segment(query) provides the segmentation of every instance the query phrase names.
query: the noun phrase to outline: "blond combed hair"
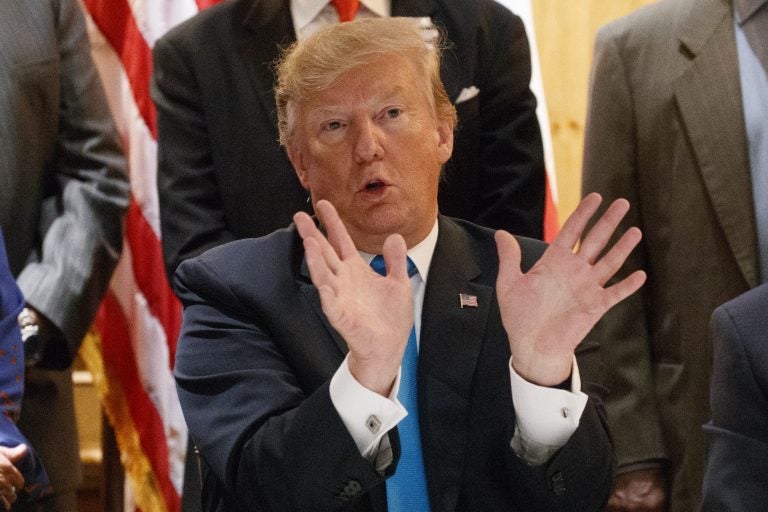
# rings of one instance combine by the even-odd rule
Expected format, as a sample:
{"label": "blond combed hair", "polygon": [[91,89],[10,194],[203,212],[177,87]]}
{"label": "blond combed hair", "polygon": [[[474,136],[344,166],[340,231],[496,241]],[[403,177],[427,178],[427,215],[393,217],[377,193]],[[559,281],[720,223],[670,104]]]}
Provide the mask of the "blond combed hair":
{"label": "blond combed hair", "polygon": [[431,100],[436,119],[456,125],[456,111],[447,94],[440,78],[440,63],[443,39],[438,30],[431,26],[425,26],[423,19],[394,17],[390,18],[367,19],[329,26],[302,42],[294,44],[285,50],[277,66],[277,83],[275,92],[280,143],[286,146],[293,133],[295,126],[297,107],[308,100],[312,95],[328,89],[342,75],[360,66],[368,65],[385,56],[401,56],[412,60],[418,70],[422,70],[431,90]]}

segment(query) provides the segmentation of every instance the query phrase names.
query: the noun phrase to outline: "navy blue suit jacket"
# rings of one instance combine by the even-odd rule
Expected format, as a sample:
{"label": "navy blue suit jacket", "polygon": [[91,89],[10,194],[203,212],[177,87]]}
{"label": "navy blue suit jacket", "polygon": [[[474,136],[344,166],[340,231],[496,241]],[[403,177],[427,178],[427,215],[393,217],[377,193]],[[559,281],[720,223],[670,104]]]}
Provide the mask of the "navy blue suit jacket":
{"label": "navy blue suit jacket", "polygon": [[[192,436],[208,469],[203,494],[208,511],[386,511],[385,475],[379,474],[361,455],[332,404],[327,385],[348,351],[344,340],[328,323],[305,264],[302,244],[293,227],[262,238],[232,242],[181,264],[174,282],[185,307],[175,370],[182,407]],[[613,460],[600,399],[601,389],[593,384],[595,345],[585,342],[579,351],[584,390],[591,395],[578,428],[567,444],[545,465],[533,468],[517,457],[509,445],[515,426],[508,367],[510,351],[494,294],[498,263],[493,231],[464,222],[440,217],[438,239],[429,274],[423,305],[418,384],[421,429],[429,493],[433,511],[599,511],[611,487]],[[520,238],[525,270],[543,253],[544,243]],[[459,308],[459,293],[477,295],[478,308]],[[395,469],[398,452],[397,429],[389,433],[396,457],[387,474]]]}
{"label": "navy blue suit jacket", "polygon": [[768,284],[764,284],[717,308],[711,320],[714,356],[711,390],[712,421],[703,427],[708,437],[708,458],[704,482],[702,510],[714,512],[748,512],[766,509],[768,502],[768,481],[765,470],[768,459]]}

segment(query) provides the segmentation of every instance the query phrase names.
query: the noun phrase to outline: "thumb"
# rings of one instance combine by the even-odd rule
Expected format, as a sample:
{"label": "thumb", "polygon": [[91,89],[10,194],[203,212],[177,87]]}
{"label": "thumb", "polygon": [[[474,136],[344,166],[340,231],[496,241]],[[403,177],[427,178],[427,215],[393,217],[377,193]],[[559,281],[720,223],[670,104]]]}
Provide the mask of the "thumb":
{"label": "thumb", "polygon": [[522,274],[520,267],[521,261],[521,252],[519,244],[514,236],[503,230],[499,230],[495,232],[495,238],[499,261],[499,268],[498,281],[505,281],[516,278]]}
{"label": "thumb", "polygon": [[23,458],[26,454],[28,450],[27,446],[24,444],[20,444],[14,447],[0,447],[0,453],[4,454],[10,461],[14,463],[18,461]]}

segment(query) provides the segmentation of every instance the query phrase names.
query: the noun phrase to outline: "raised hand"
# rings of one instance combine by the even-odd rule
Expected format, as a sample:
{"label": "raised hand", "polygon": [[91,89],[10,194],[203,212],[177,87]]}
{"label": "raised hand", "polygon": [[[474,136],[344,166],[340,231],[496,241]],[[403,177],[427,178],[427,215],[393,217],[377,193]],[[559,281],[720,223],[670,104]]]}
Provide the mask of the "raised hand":
{"label": "raised hand", "polygon": [[328,201],[322,200],[315,205],[315,212],[328,233],[325,237],[306,213],[298,213],[293,217],[299,233],[303,240],[306,259],[312,280],[319,292],[323,310],[332,326],[341,334],[349,348],[349,368],[353,376],[364,386],[387,397],[396,377],[413,323],[413,300],[407,269],[406,243],[400,234],[390,235],[385,241],[382,252],[387,268],[387,277],[380,276],[360,257],[354,244],[334,207]]}
{"label": "raised hand", "polygon": [[600,257],[609,240],[629,208],[629,203],[624,199],[615,200],[578,245],[586,227],[602,202],[599,194],[589,194],[579,205],[565,223],[559,234],[535,265],[526,273],[522,273],[520,267],[521,254],[519,244],[509,233],[498,231],[496,237],[500,266],[496,287],[501,316],[510,343],[513,367],[525,379],[542,386],[553,386],[565,381],[570,375],[574,350],[596,323],[610,308],[636,291],[645,282],[645,272],[637,271],[619,282],[606,287],[606,283],[619,269],[641,238],[640,229],[629,228],[613,247]]}

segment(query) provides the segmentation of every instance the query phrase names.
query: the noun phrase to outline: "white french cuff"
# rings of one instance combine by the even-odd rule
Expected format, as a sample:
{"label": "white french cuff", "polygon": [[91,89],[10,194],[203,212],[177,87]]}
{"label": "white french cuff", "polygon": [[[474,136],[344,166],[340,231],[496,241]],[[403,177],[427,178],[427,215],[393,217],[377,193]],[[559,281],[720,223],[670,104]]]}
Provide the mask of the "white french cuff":
{"label": "white french cuff", "polygon": [[334,406],[357,446],[362,456],[368,458],[375,456],[383,436],[407,416],[407,411],[397,399],[401,376],[399,371],[389,397],[385,397],[365,387],[356,380],[349,370],[347,356],[331,379],[329,390],[332,402]]}
{"label": "white french cuff", "polygon": [[580,373],[574,356],[571,379],[571,391],[535,385],[519,376],[512,366],[511,357],[509,363],[512,395],[516,420],[516,430],[511,443],[512,448],[518,455],[531,464],[536,465],[543,464],[560,448],[565,445],[577,428],[588,399],[587,395],[581,391]]}

